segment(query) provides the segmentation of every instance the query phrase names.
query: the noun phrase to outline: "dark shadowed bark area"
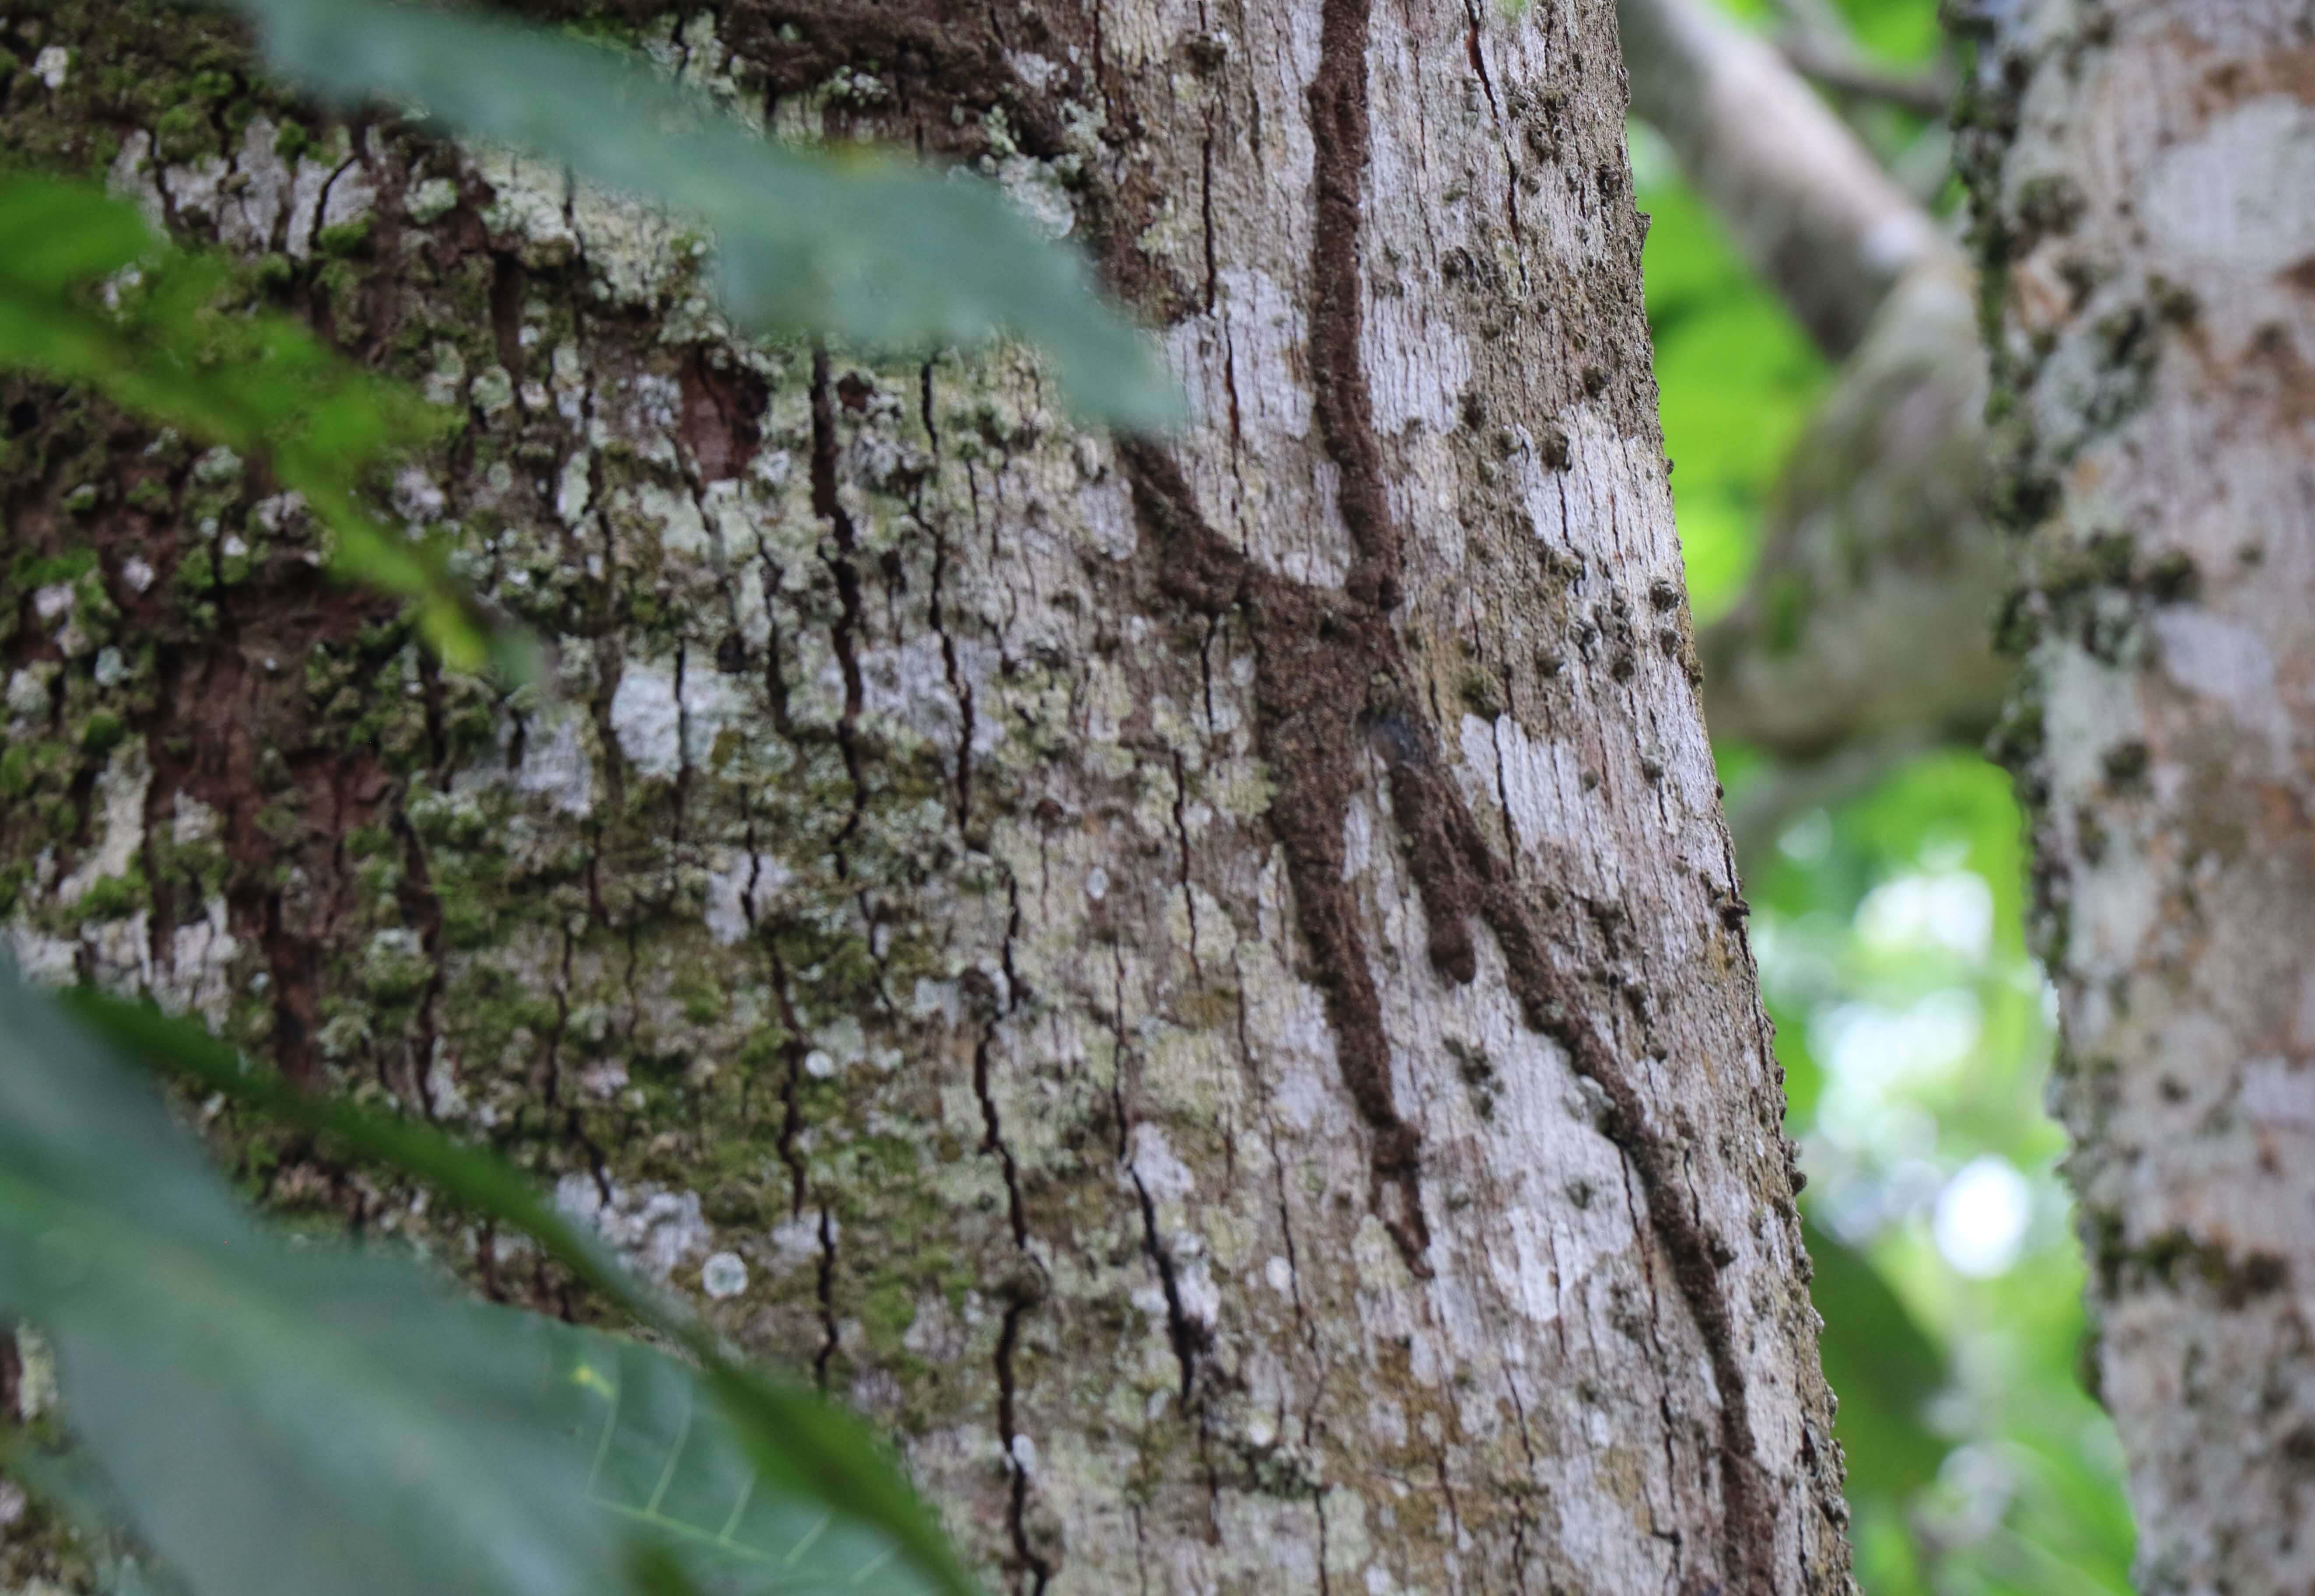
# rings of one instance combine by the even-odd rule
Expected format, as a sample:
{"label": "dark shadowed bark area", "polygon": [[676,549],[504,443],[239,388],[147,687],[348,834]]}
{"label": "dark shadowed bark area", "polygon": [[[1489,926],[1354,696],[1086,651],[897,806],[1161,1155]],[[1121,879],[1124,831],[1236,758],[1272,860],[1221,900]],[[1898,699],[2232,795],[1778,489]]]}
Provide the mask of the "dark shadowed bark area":
{"label": "dark shadowed bark area", "polygon": [[[1129,441],[1073,428],[1024,353],[901,362],[735,339],[702,291],[695,238],[504,151],[453,149],[390,120],[327,121],[258,82],[233,31],[208,15],[107,3],[13,13],[0,141],[12,158],[104,173],[184,236],[233,251],[250,297],[286,304],[441,407],[445,439],[388,484],[402,519],[456,528],[468,576],[551,645],[546,679],[511,695],[439,671],[386,605],[325,584],[309,520],[244,462],[31,381],[4,384],[7,717],[0,855],[12,945],[36,975],[145,988],[311,1082],[389,1099],[507,1151],[748,1349],[800,1366],[901,1436],[912,1469],[999,1589],[1078,1592],[1843,1592],[1842,1511],[1777,1086],[1706,742],[1648,367],[1611,8],[1595,0],[1447,13],[1337,0],[948,8],[744,0],[709,13],[590,20],[775,131],[882,137],[987,172],[1057,232],[1070,231],[1161,336],[1197,415],[1179,439]],[[418,1240],[496,1297],[584,1314],[532,1254],[275,1136],[219,1124],[253,1187],[281,1211]]]}

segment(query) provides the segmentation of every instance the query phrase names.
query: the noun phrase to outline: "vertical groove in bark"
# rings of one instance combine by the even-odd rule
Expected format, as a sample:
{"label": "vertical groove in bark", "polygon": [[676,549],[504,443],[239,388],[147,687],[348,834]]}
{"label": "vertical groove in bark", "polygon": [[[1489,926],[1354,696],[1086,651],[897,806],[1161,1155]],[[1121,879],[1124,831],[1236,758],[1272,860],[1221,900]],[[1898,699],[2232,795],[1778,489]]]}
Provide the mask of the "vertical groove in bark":
{"label": "vertical groove in bark", "polygon": [[813,510],[827,522],[836,552],[821,555],[834,577],[839,605],[830,636],[841,672],[844,702],[836,733],[853,790],[853,808],[834,842],[838,874],[848,874],[844,851],[863,821],[867,801],[857,736],[864,692],[856,642],[861,630],[861,589],[856,528],[839,494],[835,400],[826,348],[815,345],[812,357],[810,401],[812,431],[811,479]]}
{"label": "vertical groove in bark", "polygon": [[2136,1583],[2151,1596],[2212,1591],[2291,1592],[2315,1586],[2315,1538],[2305,1533],[2308,1459],[2315,1455],[2315,1360],[2308,1293],[2315,1266],[2315,42],[2303,3],[2127,3],[1986,8],[1962,144],[1982,259],[2005,510],[2030,537],[2006,625],[2028,654],[2027,687],[1993,736],[2029,812],[2035,850],[2031,927],[2059,991],[2063,1041],[2051,1095],[2075,1143],[2067,1166],[2089,1267],[2093,1377],[2124,1441],[2140,1538]]}

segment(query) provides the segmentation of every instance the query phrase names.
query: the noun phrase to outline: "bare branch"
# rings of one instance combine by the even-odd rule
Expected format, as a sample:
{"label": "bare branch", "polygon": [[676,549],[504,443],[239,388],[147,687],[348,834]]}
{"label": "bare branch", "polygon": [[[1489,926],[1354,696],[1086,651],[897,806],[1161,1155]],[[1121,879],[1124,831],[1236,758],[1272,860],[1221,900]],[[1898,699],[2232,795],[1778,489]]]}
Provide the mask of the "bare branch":
{"label": "bare branch", "polygon": [[1664,135],[1686,174],[1732,231],[1744,254],[1830,356],[1840,359],[1854,347],[1884,296],[1908,269],[1930,255],[1953,253],[1929,215],[1883,171],[1840,120],[1773,47],[1723,19],[1701,0],[1619,0],[1619,11],[1636,112]]}
{"label": "bare branch", "polygon": [[[1763,514],[1761,559],[1741,602],[1701,634],[1707,721],[1715,735],[1749,740],[1790,767],[1758,793],[1743,821],[1748,847],[1772,835],[1780,815],[1867,779],[1910,749],[1981,735],[1996,716],[2012,667],[1991,648],[1992,610],[2011,580],[2012,554],[1982,518],[1984,374],[1969,265],[1958,249],[1775,49],[1723,19],[1704,0],[1619,0],[1636,111],[1663,132],[1689,175],[1771,288],[1842,366],[1835,386],[1789,457]],[[1842,26],[1822,0],[1783,0],[1783,15],[1795,28]]]}
{"label": "bare branch", "polygon": [[1844,43],[1794,29],[1779,38],[1777,46],[1787,63],[1806,78],[1839,94],[1883,102],[1926,116],[1942,118],[1947,111],[1953,90],[1948,75],[1941,70],[1897,71],[1875,64]]}

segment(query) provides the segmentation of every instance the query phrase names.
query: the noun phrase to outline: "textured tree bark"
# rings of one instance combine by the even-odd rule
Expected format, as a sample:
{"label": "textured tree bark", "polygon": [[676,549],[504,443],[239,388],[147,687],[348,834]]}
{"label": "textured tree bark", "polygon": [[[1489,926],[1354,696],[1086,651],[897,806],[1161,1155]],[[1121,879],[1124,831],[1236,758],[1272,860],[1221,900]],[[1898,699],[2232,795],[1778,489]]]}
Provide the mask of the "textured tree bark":
{"label": "textured tree bark", "polygon": [[1985,28],[1967,150],[1995,307],[1994,382],[2010,503],[2033,536],[2017,625],[2035,631],[2030,690],[2002,733],[2035,820],[2036,929],[2061,994],[2065,1046],[2054,1101],[2078,1143],[2070,1166],[2091,1269],[2098,1379],[2128,1450],[2141,1538],[2141,1588],[2151,1592],[2303,1591],[2315,1582],[2315,1540],[2304,1533],[2315,1409],[2309,1297],[2315,1259],[2307,1215],[2315,1190],[2315,16],[2304,3],[2080,4],[2053,1]]}
{"label": "textured tree bark", "polygon": [[[459,529],[474,579],[553,644],[552,680],[509,697],[440,673],[378,605],[320,583],[310,528],[249,464],[139,433],[80,400],[19,382],[7,388],[10,938],[33,971],[146,987],[302,1076],[394,1098],[509,1150],[747,1347],[800,1364],[900,1435],[917,1475],[1004,1588],[1025,1592],[1844,1591],[1848,1556],[1776,1081],[1701,723],[1646,354],[1611,15],[1604,4],[1370,11],[1363,1],[926,9],[742,3],[630,29],[667,66],[784,131],[891,137],[993,173],[1158,324],[1199,419],[1176,440],[1115,440],[1070,426],[1020,354],[903,364],[735,340],[700,295],[681,231],[501,153],[456,153],[392,122],[324,125],[250,78],[235,40],[208,16],[79,4],[13,26],[1,140],[15,157],[102,166],[186,235],[220,239],[350,350],[424,384],[456,432],[394,484],[406,519]],[[573,1308],[528,1254],[273,1140],[249,1160],[271,1201],[418,1237],[497,1295]]]}

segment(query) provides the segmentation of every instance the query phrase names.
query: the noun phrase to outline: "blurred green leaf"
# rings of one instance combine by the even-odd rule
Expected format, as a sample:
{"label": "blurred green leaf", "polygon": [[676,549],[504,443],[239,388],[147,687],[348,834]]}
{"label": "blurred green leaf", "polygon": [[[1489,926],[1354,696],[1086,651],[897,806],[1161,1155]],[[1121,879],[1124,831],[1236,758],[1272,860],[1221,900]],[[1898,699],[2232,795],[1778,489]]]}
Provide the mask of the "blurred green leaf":
{"label": "blurred green leaf", "polygon": [[749,1446],[696,1371],[645,1347],[534,1318],[530,1327],[559,1347],[565,1376],[562,1388],[596,1447],[589,1485],[593,1501],[656,1538],[700,1590],[756,1592],[833,1591],[871,1592],[880,1596],[932,1596],[948,1587],[910,1563],[895,1539],[878,1527],[793,1487],[767,1487]]}
{"label": "blurred green leaf", "polygon": [[58,295],[129,264],[150,248],[152,240],[144,222],[130,207],[98,199],[84,188],[58,181],[16,178],[0,187],[0,226],[5,228],[9,246],[0,257],[0,279],[20,293]]}
{"label": "blurred green leaf", "polygon": [[233,308],[229,273],[220,262],[164,250],[132,208],[84,186],[42,176],[0,177],[0,363],[92,386],[126,410],[269,461],[283,486],[297,491],[333,535],[336,569],[417,603],[425,635],[452,667],[472,672],[516,656],[432,549],[379,526],[359,503],[359,481],[395,450],[423,441],[430,428],[416,398],[338,358],[297,322]]}
{"label": "blurred green leaf", "polygon": [[696,1321],[619,1270],[592,1235],[568,1222],[506,1166],[420,1124],[365,1111],[340,1099],[301,1092],[270,1071],[256,1068],[191,1022],[165,1015],[151,1006],[81,988],[65,998],[69,1012],[131,1056],[202,1091],[217,1093],[268,1119],[334,1138],[358,1156],[418,1179],[458,1205],[528,1234],[576,1276],[649,1327],[678,1343],[700,1362],[707,1384],[768,1490],[823,1500],[840,1544],[852,1545],[856,1523],[875,1527],[941,1592],[969,1592],[974,1587],[922,1503],[855,1421],[817,1396],[732,1360]]}
{"label": "blurred green leaf", "polygon": [[[698,1372],[643,1346],[456,1297],[406,1262],[337,1247],[286,1246],[252,1223],[148,1089],[87,1033],[10,976],[0,976],[0,1310],[40,1324],[57,1347],[69,1424],[128,1507],[135,1531],[202,1596],[616,1595],[644,1588],[631,1577],[656,1564],[661,1591],[968,1592],[945,1549],[922,1554],[923,1517],[858,1512],[813,1470],[830,1459],[906,1498],[856,1423],[813,1399],[719,1364]],[[155,1022],[141,1032],[155,1046],[183,1041]],[[698,1574],[668,1583],[668,1567]]]}
{"label": "blurred green leaf", "polygon": [[1123,426],[1155,429],[1176,419],[1180,399],[1142,337],[1101,304],[1078,252],[1041,239],[990,184],[964,173],[939,176],[864,155],[838,159],[773,143],[637,63],[599,46],[462,11],[424,10],[364,0],[233,0],[258,22],[268,55],[278,67],[341,102],[381,99],[416,107],[467,137],[501,142],[564,164],[584,179],[662,205],[712,228],[720,288],[734,317],[754,327],[810,332],[885,350],[978,345],[1003,332],[1031,340],[1054,357],[1066,395],[1086,413]]}
{"label": "blurred green leaf", "polygon": [[0,1308],[40,1323],[56,1347],[74,1429],[132,1509],[137,1531],[202,1592],[614,1592],[615,1543],[607,1521],[584,1503],[584,1462],[556,1428],[536,1361],[483,1332],[477,1310],[451,1301],[406,1264],[312,1248],[291,1254],[252,1225],[142,1085],[11,978],[0,985]]}

